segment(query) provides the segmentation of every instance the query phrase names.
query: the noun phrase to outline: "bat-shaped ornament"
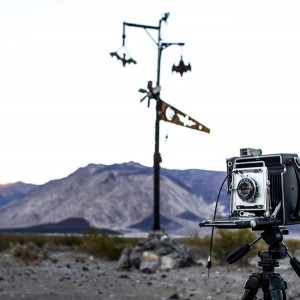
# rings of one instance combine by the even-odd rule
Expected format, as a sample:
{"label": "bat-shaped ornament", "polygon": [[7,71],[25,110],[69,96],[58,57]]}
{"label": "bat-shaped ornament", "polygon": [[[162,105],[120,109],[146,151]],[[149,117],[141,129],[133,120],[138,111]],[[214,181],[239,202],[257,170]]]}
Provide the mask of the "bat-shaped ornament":
{"label": "bat-shaped ornament", "polygon": [[174,63],[172,67],[172,72],[175,72],[173,71],[180,73],[181,77],[182,76],[184,72],[191,71],[191,67],[190,63],[187,65],[185,65],[183,60],[181,56],[181,58],[179,63],[176,67]]}
{"label": "bat-shaped ornament", "polygon": [[122,61],[123,66],[124,68],[126,64],[130,64],[131,63],[136,64],[137,62],[133,59],[132,58],[126,59],[126,53],[123,53],[123,57],[122,57],[116,52],[112,52],[109,54],[113,57],[115,56],[117,59]]}

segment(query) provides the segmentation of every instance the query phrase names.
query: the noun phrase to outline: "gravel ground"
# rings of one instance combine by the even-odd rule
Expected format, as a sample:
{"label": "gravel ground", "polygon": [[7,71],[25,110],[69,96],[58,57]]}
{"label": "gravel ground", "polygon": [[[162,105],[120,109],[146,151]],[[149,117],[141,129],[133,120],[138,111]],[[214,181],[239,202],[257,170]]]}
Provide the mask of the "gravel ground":
{"label": "gravel ground", "polygon": [[[211,271],[208,279],[205,266],[196,266],[162,272],[162,271],[151,274],[144,274],[137,270],[127,271],[117,270],[117,262],[110,262],[98,259],[94,259],[83,254],[65,252],[52,254],[50,258],[35,264],[27,265],[7,254],[0,257],[0,300],[16,299],[41,300],[71,300],[109,299],[128,300],[132,299],[140,300],[184,299],[197,300],[214,299],[218,300],[233,299],[240,299],[242,295],[245,281],[252,272],[259,271],[256,266],[241,270],[234,265],[219,266],[215,265]],[[288,286],[287,293],[287,299],[300,299],[300,280],[287,262],[281,267],[276,269],[287,282]],[[262,299],[261,291],[257,298]]]}

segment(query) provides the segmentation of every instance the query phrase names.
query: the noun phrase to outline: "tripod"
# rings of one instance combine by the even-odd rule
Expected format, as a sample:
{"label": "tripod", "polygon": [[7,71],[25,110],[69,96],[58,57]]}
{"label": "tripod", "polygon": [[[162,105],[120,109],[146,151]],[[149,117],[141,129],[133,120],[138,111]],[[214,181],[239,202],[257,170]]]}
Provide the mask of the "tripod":
{"label": "tripod", "polygon": [[283,235],[288,235],[288,231],[286,228],[272,227],[264,230],[260,237],[251,243],[243,246],[235,250],[225,258],[230,265],[240,259],[252,249],[252,245],[262,238],[269,246],[268,251],[262,251],[258,252],[259,259],[258,266],[262,268],[261,272],[252,273],[246,282],[244,288],[244,292],[241,300],[255,300],[258,291],[261,287],[263,294],[263,300],[286,300],[286,295],[285,290],[287,289],[287,285],[279,273],[274,273],[274,268],[279,266],[278,259],[283,259],[289,256],[290,258],[290,263],[297,275],[300,277],[300,264],[298,260],[290,255],[287,248],[283,242]]}

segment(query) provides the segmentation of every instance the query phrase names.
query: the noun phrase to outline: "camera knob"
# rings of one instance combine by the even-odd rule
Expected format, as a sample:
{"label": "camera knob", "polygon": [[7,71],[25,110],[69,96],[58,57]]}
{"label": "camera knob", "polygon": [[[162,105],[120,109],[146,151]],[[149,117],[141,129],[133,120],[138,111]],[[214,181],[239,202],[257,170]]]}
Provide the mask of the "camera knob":
{"label": "camera knob", "polygon": [[251,220],[250,223],[250,227],[252,228],[256,227],[257,224],[255,220]]}

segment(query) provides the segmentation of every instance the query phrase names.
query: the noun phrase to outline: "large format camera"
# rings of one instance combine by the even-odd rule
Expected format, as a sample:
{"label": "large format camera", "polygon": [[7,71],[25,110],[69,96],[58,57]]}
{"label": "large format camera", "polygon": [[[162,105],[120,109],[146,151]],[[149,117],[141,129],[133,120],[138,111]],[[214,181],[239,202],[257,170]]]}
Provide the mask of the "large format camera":
{"label": "large format camera", "polygon": [[289,153],[277,154],[263,155],[260,149],[245,148],[240,150],[240,157],[234,157],[227,159],[227,193],[230,198],[230,207],[229,218],[225,220],[208,220],[200,223],[200,227],[209,226],[214,226],[222,228],[237,228],[250,227],[258,229],[272,226],[300,224],[300,161],[297,154],[287,154]]}

